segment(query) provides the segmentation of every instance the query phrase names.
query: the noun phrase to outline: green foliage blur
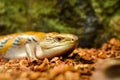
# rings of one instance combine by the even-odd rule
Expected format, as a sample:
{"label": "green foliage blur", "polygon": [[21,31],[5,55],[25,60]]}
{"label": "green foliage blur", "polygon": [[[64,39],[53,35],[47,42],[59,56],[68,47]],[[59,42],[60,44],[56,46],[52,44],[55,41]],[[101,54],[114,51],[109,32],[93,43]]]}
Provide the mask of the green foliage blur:
{"label": "green foliage blur", "polygon": [[64,23],[64,21],[61,21],[59,18],[59,9],[56,8],[57,0],[15,0],[17,1],[13,0],[0,0],[0,34],[6,34],[15,32],[32,31],[30,30],[37,31],[43,31],[47,32],[51,31],[64,32],[71,32],[71,33],[75,31],[75,28],[70,26],[70,25]]}
{"label": "green foliage blur", "polygon": [[87,47],[95,46],[99,45],[104,42],[113,37],[118,38],[120,39],[120,35],[119,37],[120,31],[120,4],[119,6],[120,0],[104,0],[106,1],[99,0],[0,0],[0,35],[13,33],[17,32],[34,31],[52,32],[69,33],[75,34],[79,37],[80,41],[80,46]]}

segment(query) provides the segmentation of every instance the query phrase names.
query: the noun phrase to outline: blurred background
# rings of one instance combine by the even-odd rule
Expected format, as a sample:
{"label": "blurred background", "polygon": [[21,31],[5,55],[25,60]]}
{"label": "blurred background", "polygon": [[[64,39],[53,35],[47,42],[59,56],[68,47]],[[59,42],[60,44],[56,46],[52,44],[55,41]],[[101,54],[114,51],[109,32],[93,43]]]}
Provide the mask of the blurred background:
{"label": "blurred background", "polygon": [[116,38],[120,39],[120,4],[119,6],[120,0],[74,0],[0,0],[0,35],[13,33],[17,32],[34,31],[53,32],[67,33],[71,33],[77,35],[79,38],[79,47],[85,47],[89,48],[94,47],[100,47],[102,43],[106,42],[107,41],[111,38]]}

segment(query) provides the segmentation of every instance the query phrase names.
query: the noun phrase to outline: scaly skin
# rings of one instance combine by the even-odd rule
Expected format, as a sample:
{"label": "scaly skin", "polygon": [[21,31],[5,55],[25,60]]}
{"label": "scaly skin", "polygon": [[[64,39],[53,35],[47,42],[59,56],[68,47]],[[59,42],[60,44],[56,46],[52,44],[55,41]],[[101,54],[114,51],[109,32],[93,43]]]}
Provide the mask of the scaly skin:
{"label": "scaly skin", "polygon": [[50,33],[38,32],[26,32],[22,33],[19,33],[13,34],[2,36],[0,38],[0,55],[1,53],[4,57],[9,59],[14,58],[29,57],[35,59],[41,59],[46,57],[47,58],[51,58],[55,56],[58,56],[63,55],[69,53],[73,51],[77,45],[78,38],[77,37],[77,36],[70,34],[61,34],[54,32]]}

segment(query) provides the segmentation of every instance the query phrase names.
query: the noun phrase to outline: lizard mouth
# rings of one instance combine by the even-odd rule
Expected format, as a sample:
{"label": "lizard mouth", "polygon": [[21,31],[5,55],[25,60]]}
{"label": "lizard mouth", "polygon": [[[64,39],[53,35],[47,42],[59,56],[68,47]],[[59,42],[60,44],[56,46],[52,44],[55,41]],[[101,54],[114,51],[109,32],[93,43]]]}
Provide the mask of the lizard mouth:
{"label": "lizard mouth", "polygon": [[76,45],[75,42],[71,41],[65,41],[67,42],[59,43],[54,43],[50,45],[44,46],[43,45],[42,49],[50,49],[58,47],[69,46],[67,47],[74,45]]}

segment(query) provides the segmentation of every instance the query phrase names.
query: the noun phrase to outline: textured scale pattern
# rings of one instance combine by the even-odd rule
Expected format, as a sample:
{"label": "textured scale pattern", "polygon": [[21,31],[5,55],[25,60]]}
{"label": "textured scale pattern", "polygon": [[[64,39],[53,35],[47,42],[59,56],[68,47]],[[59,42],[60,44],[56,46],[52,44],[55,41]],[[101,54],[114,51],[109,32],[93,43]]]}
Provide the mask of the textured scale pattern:
{"label": "textured scale pattern", "polygon": [[0,53],[4,54],[2,53],[4,53],[9,49],[13,47],[20,47],[26,43],[33,41],[33,42],[37,42],[37,41],[41,39],[39,38],[43,39],[45,37],[45,33],[39,32],[40,33],[36,32],[24,32],[26,33],[21,33],[13,34],[2,36],[0,38]]}

